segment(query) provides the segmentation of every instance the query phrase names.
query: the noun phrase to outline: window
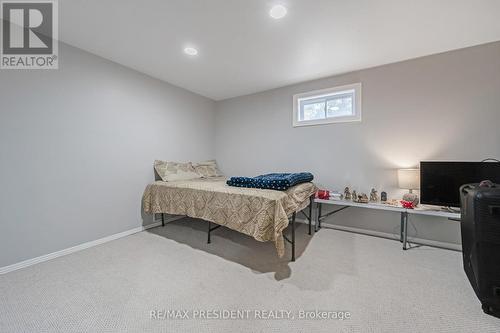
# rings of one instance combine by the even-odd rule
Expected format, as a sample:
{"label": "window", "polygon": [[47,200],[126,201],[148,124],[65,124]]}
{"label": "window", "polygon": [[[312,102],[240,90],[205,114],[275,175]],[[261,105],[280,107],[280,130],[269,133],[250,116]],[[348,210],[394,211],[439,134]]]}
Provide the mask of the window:
{"label": "window", "polygon": [[342,122],[346,122],[361,121],[361,83],[349,85],[294,95],[293,122],[293,127],[300,126],[315,125]]}

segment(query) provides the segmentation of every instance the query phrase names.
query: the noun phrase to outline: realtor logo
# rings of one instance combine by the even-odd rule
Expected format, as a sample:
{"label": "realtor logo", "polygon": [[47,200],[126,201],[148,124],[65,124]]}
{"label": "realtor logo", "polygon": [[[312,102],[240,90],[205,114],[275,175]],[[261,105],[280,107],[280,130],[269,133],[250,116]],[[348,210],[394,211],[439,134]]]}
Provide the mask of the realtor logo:
{"label": "realtor logo", "polygon": [[58,69],[58,31],[57,0],[46,0],[44,1],[1,1],[2,30],[1,36],[0,69]]}

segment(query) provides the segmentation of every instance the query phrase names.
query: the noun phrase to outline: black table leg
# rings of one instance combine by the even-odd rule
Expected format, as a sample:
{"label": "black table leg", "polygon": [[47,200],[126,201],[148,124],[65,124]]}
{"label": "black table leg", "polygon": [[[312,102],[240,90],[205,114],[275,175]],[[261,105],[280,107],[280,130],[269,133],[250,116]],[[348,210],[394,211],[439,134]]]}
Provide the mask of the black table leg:
{"label": "black table leg", "polygon": [[401,216],[400,229],[400,242],[403,243],[404,227],[404,212],[401,212]]}
{"label": "black table leg", "polygon": [[318,225],[318,229],[321,229],[321,221],[322,209],[322,205],[323,204],[319,203],[318,212],[318,222],[317,220]]}
{"label": "black table leg", "polygon": [[315,212],[315,220],[314,229],[316,233],[318,230],[319,213],[319,209],[320,203],[316,203]]}
{"label": "black table leg", "polygon": [[403,242],[403,250],[407,250],[407,245],[408,227],[408,214],[406,211],[404,214],[404,225]]}
{"label": "black table leg", "polygon": [[309,219],[308,234],[311,235],[312,233],[312,226],[313,212],[314,196],[312,196],[310,197],[309,214]]}

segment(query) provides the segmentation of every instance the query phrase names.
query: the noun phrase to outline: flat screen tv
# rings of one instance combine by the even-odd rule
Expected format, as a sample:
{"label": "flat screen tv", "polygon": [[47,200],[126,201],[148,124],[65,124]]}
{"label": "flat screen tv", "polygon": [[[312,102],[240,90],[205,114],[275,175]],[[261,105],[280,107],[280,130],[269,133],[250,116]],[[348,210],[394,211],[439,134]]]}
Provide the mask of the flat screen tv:
{"label": "flat screen tv", "polygon": [[500,185],[500,163],[496,162],[446,162],[424,161],[420,163],[420,203],[425,204],[452,207],[460,207],[460,200],[459,189],[461,185],[471,183],[478,183],[484,180],[489,180]]}

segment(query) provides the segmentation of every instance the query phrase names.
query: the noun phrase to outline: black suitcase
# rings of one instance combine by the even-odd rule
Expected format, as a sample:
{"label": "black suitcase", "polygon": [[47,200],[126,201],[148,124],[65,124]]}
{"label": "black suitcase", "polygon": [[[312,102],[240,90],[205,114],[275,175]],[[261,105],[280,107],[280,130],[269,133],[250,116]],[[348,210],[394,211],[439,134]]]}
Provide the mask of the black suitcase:
{"label": "black suitcase", "polygon": [[463,262],[464,268],[470,282],[477,296],[481,302],[483,310],[486,313],[500,318],[500,185],[494,183],[492,187],[481,187],[477,184],[467,184],[460,187],[461,205],[461,227]]}

